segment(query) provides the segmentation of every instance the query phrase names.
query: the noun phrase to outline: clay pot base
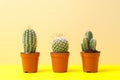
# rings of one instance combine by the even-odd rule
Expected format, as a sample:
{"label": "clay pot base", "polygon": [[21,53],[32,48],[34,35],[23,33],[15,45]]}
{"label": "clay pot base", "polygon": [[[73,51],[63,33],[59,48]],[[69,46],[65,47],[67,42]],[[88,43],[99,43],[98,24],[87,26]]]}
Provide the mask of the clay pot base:
{"label": "clay pot base", "polygon": [[38,70],[31,71],[33,70],[26,70],[28,71],[23,70],[24,73],[36,73],[37,71]]}
{"label": "clay pot base", "polygon": [[24,71],[24,73],[36,73],[38,71],[31,71],[33,72],[28,71]]}
{"label": "clay pot base", "polygon": [[83,72],[90,73],[95,73],[99,71],[85,71]]}
{"label": "clay pot base", "polygon": [[52,72],[59,73],[66,73],[68,71],[55,71],[55,70]]}
{"label": "clay pot base", "polygon": [[98,65],[100,53],[87,53],[81,52],[82,61],[83,67],[83,71],[89,73],[93,73],[98,72]]}
{"label": "clay pot base", "polygon": [[52,63],[53,72],[60,73],[67,72],[68,63],[69,53],[56,53],[52,52],[50,53],[51,57]]}
{"label": "clay pot base", "polygon": [[37,52],[35,53],[31,53],[25,54],[27,53],[21,53],[22,63],[23,68],[23,72],[28,73],[33,73],[37,72],[38,65],[39,55],[41,53]]}

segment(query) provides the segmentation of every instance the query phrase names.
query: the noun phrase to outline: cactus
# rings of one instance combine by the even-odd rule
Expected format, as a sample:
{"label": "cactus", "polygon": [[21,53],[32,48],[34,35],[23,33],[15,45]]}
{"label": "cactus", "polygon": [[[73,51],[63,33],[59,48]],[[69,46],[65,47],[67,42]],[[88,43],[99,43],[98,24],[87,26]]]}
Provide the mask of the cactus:
{"label": "cactus", "polygon": [[93,39],[93,35],[91,31],[89,31],[85,33],[85,38],[83,39],[83,43],[81,45],[82,51],[87,52],[96,52],[97,51],[96,48],[96,41],[97,40]]}
{"label": "cactus", "polygon": [[35,53],[36,49],[36,34],[34,30],[32,29],[26,29],[24,32],[23,37],[24,51],[26,53]]}
{"label": "cactus", "polygon": [[58,37],[54,39],[52,43],[52,48],[53,52],[60,53],[64,53],[68,52],[69,45],[67,40],[63,37]]}
{"label": "cactus", "polygon": [[93,35],[91,31],[89,31],[85,33],[85,37],[88,38],[89,42],[93,37]]}

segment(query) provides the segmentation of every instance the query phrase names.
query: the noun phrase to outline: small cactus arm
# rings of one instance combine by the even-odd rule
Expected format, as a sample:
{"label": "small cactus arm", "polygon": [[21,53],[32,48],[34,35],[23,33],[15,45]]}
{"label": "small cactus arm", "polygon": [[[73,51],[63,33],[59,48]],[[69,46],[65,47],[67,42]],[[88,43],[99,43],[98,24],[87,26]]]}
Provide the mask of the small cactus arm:
{"label": "small cactus arm", "polygon": [[92,51],[96,51],[96,40],[95,39],[91,39],[90,42],[90,48]]}
{"label": "small cactus arm", "polygon": [[87,51],[89,49],[88,42],[88,38],[84,38],[83,41],[84,42],[80,45],[82,45],[82,49],[83,51]]}

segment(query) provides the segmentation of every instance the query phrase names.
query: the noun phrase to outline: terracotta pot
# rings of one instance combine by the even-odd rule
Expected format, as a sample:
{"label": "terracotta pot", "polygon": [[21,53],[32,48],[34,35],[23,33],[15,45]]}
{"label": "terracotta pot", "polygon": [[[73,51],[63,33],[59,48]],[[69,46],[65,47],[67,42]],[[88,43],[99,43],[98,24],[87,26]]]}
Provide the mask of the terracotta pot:
{"label": "terracotta pot", "polygon": [[67,72],[68,62],[69,57],[69,53],[57,53],[51,52],[51,56],[52,64],[53,72]]}
{"label": "terracotta pot", "polygon": [[33,53],[29,53],[27,54],[22,52],[21,55],[22,60],[23,70],[25,73],[30,73],[37,72],[38,65],[39,55],[40,53],[39,52]]}
{"label": "terracotta pot", "polygon": [[87,53],[81,52],[82,59],[83,69],[84,72],[98,72],[98,64],[99,60],[100,52],[96,53]]}

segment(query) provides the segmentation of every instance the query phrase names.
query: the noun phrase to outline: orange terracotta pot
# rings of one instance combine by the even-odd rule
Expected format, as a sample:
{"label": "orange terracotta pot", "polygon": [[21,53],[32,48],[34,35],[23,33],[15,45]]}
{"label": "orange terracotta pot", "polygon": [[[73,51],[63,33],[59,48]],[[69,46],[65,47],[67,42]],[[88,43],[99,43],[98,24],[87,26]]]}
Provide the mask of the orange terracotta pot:
{"label": "orange terracotta pot", "polygon": [[69,53],[56,53],[52,52],[50,53],[51,55],[52,64],[53,72],[67,72],[68,62],[69,57]]}
{"label": "orange terracotta pot", "polygon": [[81,52],[82,59],[83,69],[84,72],[98,72],[98,64],[99,60],[100,52],[96,53],[87,53]]}
{"label": "orange terracotta pot", "polygon": [[27,54],[22,52],[21,53],[22,63],[23,67],[23,71],[26,73],[32,73],[37,72],[38,65],[39,55],[40,53],[39,52],[33,53],[28,54],[30,53]]}

